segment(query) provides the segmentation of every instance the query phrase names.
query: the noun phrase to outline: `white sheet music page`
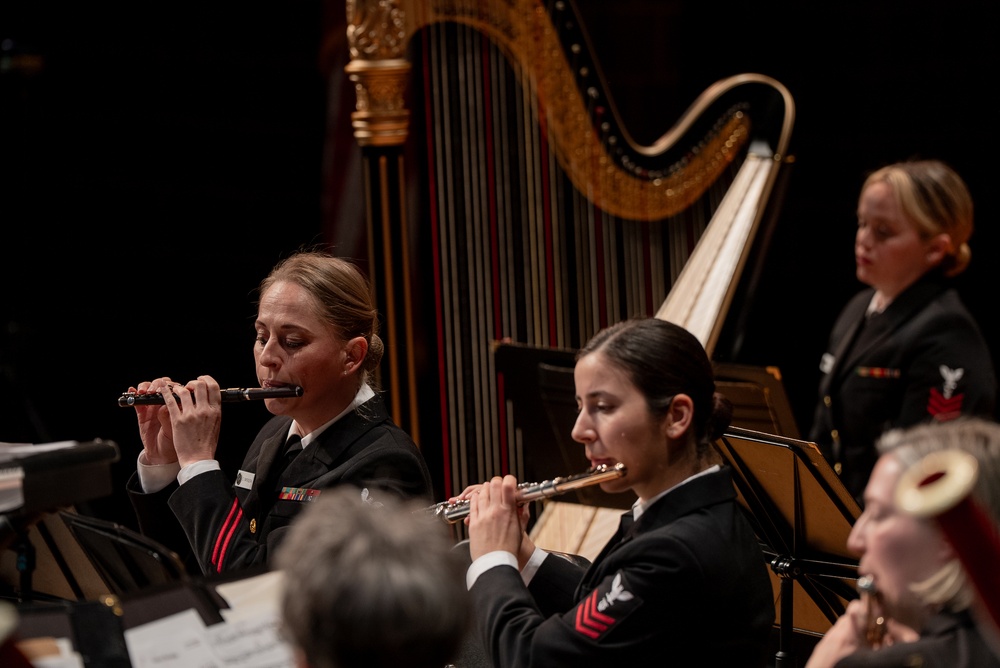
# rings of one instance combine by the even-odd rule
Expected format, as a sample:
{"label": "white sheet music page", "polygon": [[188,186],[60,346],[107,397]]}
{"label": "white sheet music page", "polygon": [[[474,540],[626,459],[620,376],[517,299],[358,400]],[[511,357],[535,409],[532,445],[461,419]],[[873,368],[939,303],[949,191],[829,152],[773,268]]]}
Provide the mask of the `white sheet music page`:
{"label": "white sheet music page", "polygon": [[223,612],[224,622],[206,627],[195,610],[188,610],[124,631],[132,668],[294,668],[295,662],[291,647],[281,638],[279,601],[283,585],[283,576],[279,571],[264,574],[220,585],[216,589],[231,607]]}

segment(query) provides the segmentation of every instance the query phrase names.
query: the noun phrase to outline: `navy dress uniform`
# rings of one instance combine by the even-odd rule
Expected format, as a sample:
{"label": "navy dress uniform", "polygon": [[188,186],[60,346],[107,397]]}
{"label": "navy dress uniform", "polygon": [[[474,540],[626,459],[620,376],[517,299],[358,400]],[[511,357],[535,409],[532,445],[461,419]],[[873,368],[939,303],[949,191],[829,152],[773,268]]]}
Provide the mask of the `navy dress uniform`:
{"label": "navy dress uniform", "polygon": [[819,385],[819,397],[809,438],[818,445],[847,488],[859,502],[878,455],[874,445],[884,431],[930,420],[949,420],[964,414],[992,418],[995,407],[996,379],[990,352],[978,326],[956,292],[934,271],[903,291],[881,314],[866,315],[874,293],[872,288],[860,292],[845,306],[835,323],[820,367],[823,375]]}
{"label": "navy dress uniform", "polygon": [[525,588],[519,570],[503,564],[483,572],[470,589],[476,611],[477,631],[494,668],[646,666],[659,654],[662,665],[753,668],[766,666],[767,641],[775,619],[774,597],[763,553],[751,527],[737,503],[731,468],[724,467],[686,481],[654,502],[633,523],[631,511],[624,515],[618,531],[586,572],[569,560],[549,555]]}
{"label": "navy dress uniform", "polygon": [[300,449],[287,465],[282,464],[292,420],[286,416],[274,416],[261,429],[247,453],[234,482],[221,470],[202,472],[180,486],[175,482],[161,491],[144,494],[135,473],[126,485],[142,532],[183,555],[192,550],[202,573],[216,573],[264,565],[295,517],[327,488],[346,483],[354,484],[374,504],[383,493],[405,498],[433,499],[433,489],[426,461],[408,434],[392,422],[378,394],[328,427],[305,450]]}

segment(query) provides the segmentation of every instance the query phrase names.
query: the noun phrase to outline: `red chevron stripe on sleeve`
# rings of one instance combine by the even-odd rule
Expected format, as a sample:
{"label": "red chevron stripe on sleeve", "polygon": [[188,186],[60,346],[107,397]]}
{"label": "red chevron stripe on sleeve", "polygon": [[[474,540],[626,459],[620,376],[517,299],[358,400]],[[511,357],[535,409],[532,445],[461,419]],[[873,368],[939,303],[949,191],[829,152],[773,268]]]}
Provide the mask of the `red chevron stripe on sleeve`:
{"label": "red chevron stripe on sleeve", "polygon": [[579,633],[593,640],[599,640],[609,632],[632,612],[642,605],[642,599],[631,592],[622,572],[620,571],[600,582],[600,586],[577,605],[574,621],[574,629]]}
{"label": "red chevron stripe on sleeve", "polygon": [[949,398],[945,398],[941,392],[935,388],[931,388],[928,399],[927,408],[927,413],[932,416],[938,421],[946,421],[957,417],[961,414],[964,397],[964,393],[955,395]]}

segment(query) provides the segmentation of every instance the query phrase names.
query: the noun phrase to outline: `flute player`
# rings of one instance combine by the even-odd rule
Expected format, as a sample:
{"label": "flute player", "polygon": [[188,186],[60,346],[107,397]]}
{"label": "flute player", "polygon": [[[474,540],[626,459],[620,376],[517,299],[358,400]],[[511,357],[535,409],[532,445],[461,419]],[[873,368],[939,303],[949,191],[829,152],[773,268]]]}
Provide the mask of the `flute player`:
{"label": "flute player", "polygon": [[228,479],[216,459],[222,415],[220,385],[207,374],[181,384],[165,376],[128,388],[139,395],[160,393],[165,403],[135,405],[143,449],[127,489],[142,532],[197,563],[203,573],[216,573],[269,564],[269,559],[295,517],[326,489],[346,482],[357,486],[372,504],[384,495],[431,500],[433,493],[427,464],[411,437],[392,422],[372,380],[384,348],[378,334],[377,313],[368,281],[355,265],[320,250],[301,250],[278,263],[259,286],[253,351],[258,381],[262,388],[301,386],[302,396],[263,400],[272,416],[255,437],[233,482]]}
{"label": "flute player", "polygon": [[574,372],[578,417],[570,435],[583,447],[592,466],[620,462],[627,468],[626,476],[600,484],[607,493],[633,491],[639,499],[623,517],[619,528],[588,570],[537,548],[524,530],[527,519],[517,503],[517,480],[510,475],[465,489],[458,498],[470,499],[468,522],[471,563],[466,577],[475,609],[474,623],[494,668],[546,666],[599,667],[614,665],[646,666],[656,656],[662,665],[731,668],[765,667],[766,646],[776,613],[764,555],[749,523],[738,506],[731,468],[721,463],[711,444],[729,424],[733,407],[715,388],[712,366],[702,345],[687,330],[663,320],[647,318],[626,321],[599,331],[578,354]]}

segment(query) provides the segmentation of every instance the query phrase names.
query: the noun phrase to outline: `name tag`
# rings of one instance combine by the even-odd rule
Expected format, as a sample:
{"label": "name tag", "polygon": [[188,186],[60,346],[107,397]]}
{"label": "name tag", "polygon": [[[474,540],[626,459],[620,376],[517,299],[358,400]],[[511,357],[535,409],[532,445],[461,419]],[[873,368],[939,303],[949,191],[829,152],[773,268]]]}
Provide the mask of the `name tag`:
{"label": "name tag", "polygon": [[246,489],[248,490],[252,488],[255,477],[254,473],[241,470],[236,474],[235,485],[236,487]]}
{"label": "name tag", "polygon": [[834,355],[825,352],[822,356],[819,367],[822,373],[826,374],[830,372],[833,368],[836,361]]}

